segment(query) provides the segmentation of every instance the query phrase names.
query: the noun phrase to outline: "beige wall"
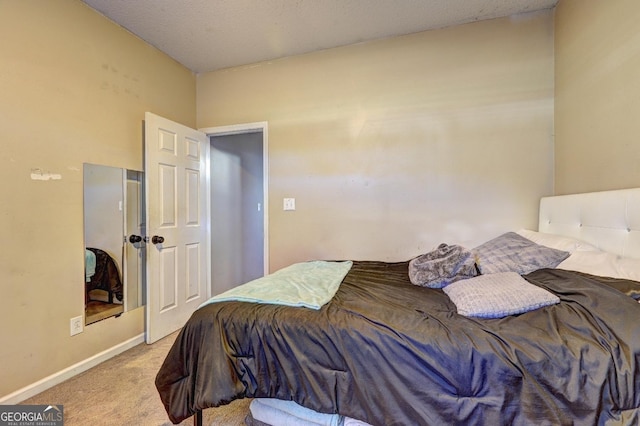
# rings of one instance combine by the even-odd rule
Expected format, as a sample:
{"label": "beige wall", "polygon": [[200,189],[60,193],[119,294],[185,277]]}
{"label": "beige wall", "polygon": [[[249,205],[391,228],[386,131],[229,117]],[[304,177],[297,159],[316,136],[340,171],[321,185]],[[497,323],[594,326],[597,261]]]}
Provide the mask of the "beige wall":
{"label": "beige wall", "polygon": [[[0,145],[2,203],[0,214],[0,398],[142,333],[144,325],[143,308],[87,327],[82,334],[70,337],[70,318],[84,314],[83,263],[82,164],[88,162],[142,170],[142,121],[147,110],[195,127],[195,77],[191,72],[90,9],[78,0],[0,0]],[[31,175],[35,170],[61,176],[59,180],[33,180]]]}
{"label": "beige wall", "polygon": [[[404,260],[429,250],[441,242],[458,243],[471,247],[503,231],[536,226],[539,197],[553,193],[553,12],[547,12],[482,22],[340,48],[199,75],[197,79],[197,123],[199,128],[268,120],[269,130],[270,257],[272,271],[295,261],[311,259],[355,259]],[[296,197],[296,212],[282,211],[282,197]]]}
{"label": "beige wall", "polygon": [[559,194],[626,188],[640,186],[640,120],[638,116],[640,109],[640,29],[637,18],[640,14],[640,3],[636,0],[560,0],[556,10],[555,47],[556,51],[555,84],[555,139],[556,143],[555,192]]}

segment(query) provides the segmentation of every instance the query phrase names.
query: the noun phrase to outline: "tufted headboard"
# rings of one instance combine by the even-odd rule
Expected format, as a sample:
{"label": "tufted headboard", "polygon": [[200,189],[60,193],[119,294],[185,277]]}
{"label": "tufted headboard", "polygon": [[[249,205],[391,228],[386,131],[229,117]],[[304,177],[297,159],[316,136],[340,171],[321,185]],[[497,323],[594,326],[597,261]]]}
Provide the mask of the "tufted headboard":
{"label": "tufted headboard", "polygon": [[543,197],[540,202],[539,221],[539,232],[571,237],[585,241],[605,251],[624,256],[640,259],[640,188],[636,188],[559,196]]}

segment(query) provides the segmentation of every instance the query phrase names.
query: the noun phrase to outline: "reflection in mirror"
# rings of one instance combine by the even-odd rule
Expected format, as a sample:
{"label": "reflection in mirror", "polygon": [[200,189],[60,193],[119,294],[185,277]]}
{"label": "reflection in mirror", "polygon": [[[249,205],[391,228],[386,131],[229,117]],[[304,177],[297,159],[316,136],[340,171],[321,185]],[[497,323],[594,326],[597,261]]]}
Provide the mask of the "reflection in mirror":
{"label": "reflection in mirror", "polygon": [[99,165],[84,164],[84,225],[85,247],[85,324],[90,324],[112,316],[118,316],[124,312],[141,306],[144,299],[144,242],[142,238],[144,234],[144,226],[142,202],[142,191],[143,185],[141,172]]}
{"label": "reflection in mirror", "polygon": [[146,231],[144,216],[144,186],[143,173],[138,171],[126,170],[126,196],[125,235],[124,249],[126,294],[125,301],[125,311],[131,310],[144,305],[146,298],[145,288],[146,278],[146,250],[144,238]]}

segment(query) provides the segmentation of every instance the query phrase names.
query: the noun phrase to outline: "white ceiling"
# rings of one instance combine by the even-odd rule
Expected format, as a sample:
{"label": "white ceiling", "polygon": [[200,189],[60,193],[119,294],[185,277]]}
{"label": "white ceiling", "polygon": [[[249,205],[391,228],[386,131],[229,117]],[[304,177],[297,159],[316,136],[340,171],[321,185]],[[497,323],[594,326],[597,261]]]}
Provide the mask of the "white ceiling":
{"label": "white ceiling", "polygon": [[558,0],[161,0],[82,0],[88,5],[197,73],[253,63],[376,39],[407,34],[471,22],[555,7]]}

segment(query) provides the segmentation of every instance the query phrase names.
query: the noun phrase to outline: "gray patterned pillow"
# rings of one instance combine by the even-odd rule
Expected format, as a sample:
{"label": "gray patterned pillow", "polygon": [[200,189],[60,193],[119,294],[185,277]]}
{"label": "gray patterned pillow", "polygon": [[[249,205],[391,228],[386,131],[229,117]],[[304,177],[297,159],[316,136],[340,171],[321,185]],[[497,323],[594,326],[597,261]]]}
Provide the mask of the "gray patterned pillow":
{"label": "gray patterned pillow", "polygon": [[470,317],[491,318],[496,318],[523,313],[546,306],[559,303],[560,299],[555,295],[546,290],[536,286],[528,282],[518,274],[514,272],[505,272],[475,277],[455,282],[442,289],[456,306],[458,314]]}
{"label": "gray patterned pillow", "polygon": [[476,257],[477,264],[481,274],[492,274],[502,272],[516,272],[520,274],[526,274],[542,268],[554,268],[569,256],[569,252],[555,249],[538,244],[514,232],[508,232],[488,241],[472,250]]}

